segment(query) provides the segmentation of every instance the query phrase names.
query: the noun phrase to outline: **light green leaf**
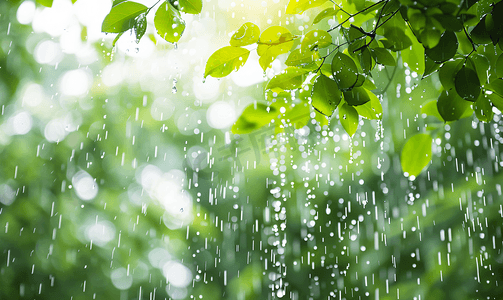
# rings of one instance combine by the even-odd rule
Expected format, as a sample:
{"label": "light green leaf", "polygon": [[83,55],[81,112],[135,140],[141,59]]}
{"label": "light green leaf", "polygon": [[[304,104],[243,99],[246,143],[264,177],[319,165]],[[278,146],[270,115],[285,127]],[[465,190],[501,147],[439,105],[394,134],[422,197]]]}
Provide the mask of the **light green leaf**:
{"label": "light green leaf", "polygon": [[423,46],[417,39],[409,28],[406,28],[405,33],[411,42],[411,46],[401,51],[402,60],[406,63],[410,69],[418,74],[424,74],[425,70],[425,56],[424,52],[425,50]]}
{"label": "light green leaf", "polygon": [[456,91],[463,99],[470,101],[475,102],[479,96],[481,92],[481,88],[479,79],[477,73],[473,69],[463,66],[456,74],[454,79]]}
{"label": "light green leaf", "polygon": [[308,64],[313,62],[318,59],[319,59],[319,54],[317,51],[305,50],[301,48],[300,48],[291,52],[286,61],[284,63],[288,66],[297,66],[303,64]]}
{"label": "light green leaf", "polygon": [[257,130],[266,125],[281,112],[274,106],[268,106],[262,103],[254,103],[256,104],[251,104],[245,108],[241,115],[236,122],[232,127],[231,132],[237,134],[245,134]]}
{"label": "light green leaf", "polygon": [[355,63],[351,57],[343,53],[339,52],[333,58],[331,66],[334,78],[338,85],[341,90],[346,90],[352,88],[357,83],[359,75],[357,67]]}
{"label": "light green leaf", "polygon": [[414,176],[414,178],[419,175],[424,168],[428,165],[431,160],[432,156],[432,139],[430,135],[426,134],[416,134],[409,139],[404,146],[402,150],[401,157],[401,163],[402,169],[407,176]]}
{"label": "light green leaf", "polygon": [[142,15],[138,16],[135,24],[134,27],[136,38],[136,43],[138,43],[145,33],[147,28],[147,19],[145,14],[140,14]]}
{"label": "light green leaf", "polygon": [[491,102],[496,108],[502,112],[503,112],[503,96],[501,96],[495,93],[491,93],[493,94],[487,94],[487,96],[491,101]]}
{"label": "light green leaf", "polygon": [[313,23],[313,24],[317,24],[318,23],[323,19],[328,17],[332,17],[337,15],[337,13],[341,10],[338,8],[331,7],[322,11],[314,18]]}
{"label": "light green leaf", "polygon": [[385,39],[380,40],[386,48],[396,52],[405,49],[409,48],[412,44],[411,39],[407,36],[402,28],[398,27],[389,27],[384,30],[384,35]]}
{"label": "light green leaf", "polygon": [[421,108],[421,113],[430,116],[436,117],[438,120],[443,121],[444,121],[442,117],[438,111],[437,104],[437,100],[433,100],[429,102],[428,102],[424,105]]}
{"label": "light green leaf", "polygon": [[371,99],[369,95],[369,94],[373,94],[371,92],[362,87],[356,87],[348,91],[344,92],[344,99],[347,104],[351,106],[355,106],[362,105],[370,101]]}
{"label": "light green leaf", "polygon": [[244,65],[248,58],[250,51],[244,48],[228,46],[226,46],[214,52],[209,58],[206,64],[205,73],[204,77],[210,75],[215,78],[220,78],[229,75],[232,71],[237,70]]}
{"label": "light green leaf", "polygon": [[337,83],[333,80],[324,75],[320,75],[316,80],[313,86],[311,98],[312,98],[312,106],[319,112],[327,116],[331,116],[341,101],[342,95],[338,87]]}
{"label": "light green leaf", "polygon": [[192,14],[199,14],[202,10],[203,4],[202,0],[178,0],[180,11],[185,13]]}
{"label": "light green leaf", "polygon": [[53,1],[54,0],[36,0],[36,2],[46,7],[52,7]]}
{"label": "light green leaf", "polygon": [[179,11],[173,7],[170,3],[167,1],[160,5],[156,12],[154,19],[154,23],[158,34],[164,39],[168,42],[173,43],[178,42],[182,35],[184,31],[185,27],[185,22],[181,19]]}
{"label": "light green leaf", "polygon": [[288,67],[281,73],[273,77],[268,83],[266,87],[266,91],[270,89],[276,92],[280,92],[284,90],[293,90],[299,88],[305,80],[306,76],[309,71],[308,70],[294,67]]}
{"label": "light green leaf", "polygon": [[287,122],[287,123],[292,124],[298,129],[303,127],[307,125],[310,119],[310,108],[309,104],[304,102],[305,103],[300,103],[296,105],[290,110],[285,113],[285,118]]}
{"label": "light green leaf", "polygon": [[286,53],[290,51],[294,44],[294,37],[289,30],[281,26],[272,26],[263,31],[261,35],[258,42],[257,53],[260,57],[259,59],[259,63],[264,71],[266,70],[278,55]]}
{"label": "light green leaf", "polygon": [[346,103],[345,103],[339,107],[339,117],[341,124],[350,137],[352,137],[356,131],[358,127],[359,117],[358,113],[355,108],[354,108],[350,106]]}
{"label": "light green leaf", "polygon": [[128,1],[124,1],[112,7],[111,11],[109,13],[105,18],[102,24],[101,32],[114,33],[120,33],[130,29],[135,25],[135,18],[139,16],[140,14],[144,13],[149,9],[144,5],[136,2]]}
{"label": "light green leaf", "polygon": [[309,50],[313,50],[315,47],[320,48],[324,48],[330,46],[332,43],[332,38],[330,34],[323,30],[313,30],[307,33],[302,41],[301,48],[304,49]]}
{"label": "light green leaf", "polygon": [[357,106],[353,107],[357,110],[358,114],[365,118],[370,120],[375,119],[382,119],[382,106],[379,100],[376,95],[369,91],[367,91],[368,94],[371,100],[362,105]]}
{"label": "light green leaf", "polygon": [[329,0],[290,0],[286,9],[286,13],[289,14],[299,14],[310,8],[313,8],[321,5],[327,1]]}
{"label": "light green leaf", "polygon": [[244,46],[253,44],[259,41],[260,34],[260,30],[258,26],[250,22],[246,22],[235,32],[231,38],[230,43],[231,46]]}

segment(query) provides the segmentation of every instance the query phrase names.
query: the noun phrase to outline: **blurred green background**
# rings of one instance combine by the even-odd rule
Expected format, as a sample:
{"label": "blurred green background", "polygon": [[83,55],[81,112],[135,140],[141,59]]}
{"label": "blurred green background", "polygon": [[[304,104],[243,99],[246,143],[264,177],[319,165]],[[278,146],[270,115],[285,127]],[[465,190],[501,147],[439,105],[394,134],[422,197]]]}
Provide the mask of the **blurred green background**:
{"label": "blurred green background", "polygon": [[[501,112],[496,113],[492,123],[481,123],[472,116],[446,126],[420,113],[421,105],[438,96],[437,74],[419,82],[418,76],[402,66],[393,71],[377,70],[373,74],[377,88],[382,91],[383,122],[362,120],[358,133],[350,140],[335,117],[328,125],[317,124],[314,111],[306,126],[276,135],[273,125],[244,136],[231,135],[229,129],[246,105],[264,99],[265,81],[283,68],[284,57],[280,57],[264,75],[254,56],[243,69],[223,80],[202,79],[205,62],[212,52],[228,43],[229,35],[245,21],[254,22],[262,28],[276,24],[289,26],[296,35],[311,29],[309,15],[283,16],[284,1],[205,0],[202,15],[184,15],[188,28],[177,46],[161,42],[151,26],[138,45],[131,34],[124,34],[112,52],[113,37],[100,32],[101,21],[111,8],[111,0],[55,0],[52,8],[46,8],[31,1],[1,1],[0,12],[0,299],[429,299],[501,299],[503,294],[502,203]],[[409,181],[401,172],[399,153],[406,139],[425,128],[436,137],[432,164],[414,181]],[[156,1],[142,1],[151,6]]]}

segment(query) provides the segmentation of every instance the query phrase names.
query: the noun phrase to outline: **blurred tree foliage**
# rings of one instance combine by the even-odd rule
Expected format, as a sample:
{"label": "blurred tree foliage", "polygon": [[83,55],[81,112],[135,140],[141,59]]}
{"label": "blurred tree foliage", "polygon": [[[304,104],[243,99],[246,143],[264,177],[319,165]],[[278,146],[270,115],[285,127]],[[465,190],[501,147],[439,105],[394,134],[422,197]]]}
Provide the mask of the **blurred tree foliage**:
{"label": "blurred tree foliage", "polygon": [[[16,14],[23,0],[0,2],[0,226],[0,299],[399,299],[498,299],[503,293],[501,153],[501,43],[500,2],[494,1],[374,1],[291,1],[286,8],[289,23],[260,30],[258,25],[248,21],[230,37],[230,44],[214,52],[199,70],[201,76],[224,77],[242,67],[256,43],[257,63],[266,71],[278,56],[284,71],[257,85],[233,89],[235,99],[251,95],[256,101],[239,105],[243,112],[232,127],[220,129],[208,125],[210,103],[197,103],[189,92],[185,98],[175,98],[170,85],[159,91],[146,89],[143,81],[125,81],[110,87],[103,83],[103,71],[115,61],[132,62],[140,60],[111,50],[118,38],[87,42],[86,28],[82,26],[82,42],[93,48],[98,57],[83,67],[77,56],[66,54],[56,66],[35,61],[36,45],[58,39],[18,21]],[[160,38],[182,45],[191,17],[205,9],[199,1],[160,2],[150,7],[128,1],[114,1],[100,29],[122,35],[130,30],[137,41],[148,36],[164,52]],[[93,74],[88,90],[82,95],[63,95],[58,88],[64,74],[84,68]],[[186,102],[166,102],[174,117],[156,116],[160,97]],[[178,78],[179,96],[192,79]],[[299,31],[309,13],[308,24],[312,30]],[[41,5],[52,6],[52,1],[36,1]],[[170,78],[169,69],[157,76]],[[154,19],[148,20],[148,13],[155,8]],[[37,12],[53,9],[37,6]],[[404,171],[417,178],[403,177]],[[26,92],[35,85],[36,93]]]}

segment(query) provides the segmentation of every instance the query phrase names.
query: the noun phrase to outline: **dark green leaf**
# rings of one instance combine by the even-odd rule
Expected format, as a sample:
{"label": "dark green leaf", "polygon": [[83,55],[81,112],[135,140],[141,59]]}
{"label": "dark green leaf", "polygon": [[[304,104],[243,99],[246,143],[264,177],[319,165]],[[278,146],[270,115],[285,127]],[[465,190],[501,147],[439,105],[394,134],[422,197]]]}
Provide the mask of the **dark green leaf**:
{"label": "dark green leaf", "polygon": [[199,14],[202,10],[203,3],[202,0],[178,0],[180,11],[190,14]]}
{"label": "dark green leaf", "polygon": [[492,121],[494,114],[492,110],[492,106],[487,95],[486,95],[482,93],[476,101],[474,106],[474,110],[476,115],[479,120],[484,122],[488,122]]}
{"label": "dark green leaf", "polygon": [[136,22],[134,26],[135,33],[136,37],[136,43],[138,43],[145,33],[147,28],[147,21],[146,16],[145,14],[141,14],[141,15],[137,17]]}
{"label": "dark green leaf", "polygon": [[421,107],[421,112],[422,114],[426,114],[428,116],[432,116],[438,118],[438,120],[443,121],[444,121],[441,115],[439,114],[437,106],[437,100],[433,100],[425,104]]}
{"label": "dark green leaf", "polygon": [[333,80],[324,75],[320,75],[316,80],[313,86],[311,98],[312,98],[312,106],[318,111],[323,114],[327,116],[331,116],[339,104],[341,100],[342,96],[341,92],[338,87],[337,83]]}
{"label": "dark green leaf", "polygon": [[436,29],[427,28],[422,31],[420,37],[421,35],[421,41],[425,48],[429,49],[433,48],[438,45],[439,42],[441,37],[441,33],[440,30]]}
{"label": "dark green leaf", "polygon": [[457,60],[448,61],[443,64],[440,68],[439,73],[439,79],[445,90],[450,90],[455,88],[454,80],[455,76],[459,70],[460,70],[463,65],[463,60],[461,59],[455,59]]}
{"label": "dark green leaf", "polygon": [[432,156],[432,139],[430,135],[426,134],[416,134],[409,139],[404,146],[401,153],[401,164],[403,172],[406,173],[406,176],[414,176],[410,179],[415,179],[428,164],[431,160]]}
{"label": "dark green leaf", "polygon": [[461,21],[457,18],[454,16],[450,14],[437,14],[433,16],[446,30],[455,31],[460,31],[463,29],[463,25]]}
{"label": "dark green leaf", "polygon": [[232,71],[237,70],[242,66],[243,66],[248,58],[250,51],[244,48],[238,47],[227,46],[217,50],[210,56],[206,64],[204,77],[210,75],[215,78],[220,78],[229,75]]}
{"label": "dark green leaf", "polygon": [[101,32],[114,33],[118,33],[123,32],[132,28],[136,24],[135,19],[141,14],[146,12],[148,8],[142,4],[130,1],[124,1],[112,7],[111,11],[109,13],[105,18],[102,24]]}
{"label": "dark green leaf", "polygon": [[437,45],[433,48],[429,49],[425,49],[426,55],[436,62],[443,62],[448,60],[452,58],[456,53],[458,46],[458,42],[456,36],[453,32],[449,31],[445,31]]}
{"label": "dark green leaf", "polygon": [[492,91],[503,97],[503,79],[495,79],[491,81],[489,85],[485,86],[488,88]]}
{"label": "dark green leaf", "polygon": [[412,41],[410,39],[405,33],[403,29],[398,27],[387,27],[383,33],[385,39],[381,39],[381,41],[385,47],[393,51],[399,51],[408,48],[412,45]]}
{"label": "dark green leaf", "polygon": [[496,108],[502,112],[503,112],[503,96],[498,95],[498,94],[493,92],[492,94],[488,94],[487,96],[491,101],[491,102]]}
{"label": "dark green leaf", "polygon": [[454,92],[449,93],[444,90],[439,97],[437,103],[437,107],[438,111],[442,117],[443,120],[448,121],[452,121],[459,120],[470,106],[470,102],[463,99]]}
{"label": "dark green leaf", "polygon": [[250,45],[255,43],[259,40],[260,34],[260,30],[258,26],[250,22],[246,22],[235,32],[231,38],[230,43],[231,46],[243,46]]}
{"label": "dark green leaf", "polygon": [[358,127],[359,117],[358,113],[355,108],[352,107],[345,103],[339,108],[339,117],[341,124],[350,137],[352,137],[356,131]]}
{"label": "dark green leaf", "polygon": [[486,16],[479,21],[479,23],[473,29],[470,33],[470,36],[473,41],[478,44],[487,44],[491,43],[491,39],[488,31],[486,28]]}
{"label": "dark green leaf", "polygon": [[356,65],[352,58],[344,53],[338,52],[333,58],[331,66],[332,67],[332,71],[334,78],[338,85],[341,90],[346,90],[353,87],[357,83],[358,77],[358,70]]}
{"label": "dark green leaf", "polygon": [[481,88],[479,79],[477,73],[472,69],[464,66],[456,73],[454,83],[455,81],[455,86],[457,94],[464,99],[470,101],[475,102],[479,96],[481,92]]}
{"label": "dark green leaf", "polygon": [[373,69],[375,65],[375,61],[370,51],[370,50],[366,47],[362,49],[360,55],[359,54],[360,61],[360,65],[364,73],[368,73]]}
{"label": "dark green leaf", "polygon": [[371,100],[369,96],[368,93],[372,93],[367,91],[365,88],[361,87],[356,87],[348,91],[344,92],[344,98],[346,103],[351,106],[355,106],[364,104]]}
{"label": "dark green leaf", "polygon": [[382,119],[382,106],[379,100],[376,95],[369,91],[367,91],[368,94],[371,100],[362,105],[356,106],[353,107],[357,110],[358,114],[365,118],[370,120],[375,119]]}
{"label": "dark green leaf", "polygon": [[377,63],[384,65],[392,66],[396,66],[396,62],[395,60],[389,51],[384,48],[373,48],[375,49],[371,49],[372,53],[374,56]]}
{"label": "dark green leaf", "polygon": [[495,67],[496,76],[499,78],[503,78],[503,54],[501,54],[498,58],[496,62]]}

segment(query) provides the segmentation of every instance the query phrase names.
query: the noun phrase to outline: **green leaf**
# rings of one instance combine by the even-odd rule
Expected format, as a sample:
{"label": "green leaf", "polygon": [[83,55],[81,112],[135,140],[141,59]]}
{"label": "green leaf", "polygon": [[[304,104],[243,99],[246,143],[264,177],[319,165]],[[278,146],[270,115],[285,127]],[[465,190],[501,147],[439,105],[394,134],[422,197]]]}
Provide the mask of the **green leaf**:
{"label": "green leaf", "polygon": [[244,46],[253,44],[259,41],[260,34],[260,30],[258,26],[250,22],[246,22],[235,32],[231,38],[230,43],[231,46]]}
{"label": "green leaf", "polygon": [[124,1],[112,7],[111,11],[109,13],[105,18],[102,24],[101,32],[114,33],[120,33],[133,28],[135,24],[135,20],[140,14],[145,13],[148,9],[145,5],[138,3],[130,1]]}
{"label": "green leaf", "polygon": [[247,106],[234,125],[232,127],[231,132],[237,134],[245,134],[257,130],[266,125],[274,118],[280,113],[278,109],[272,106],[268,106],[262,103],[258,103]]}
{"label": "green leaf", "polygon": [[203,4],[202,0],[178,0],[180,11],[190,14],[197,14],[201,13],[203,5]]}
{"label": "green leaf", "polygon": [[384,48],[373,48],[375,49],[371,49],[371,51],[377,63],[384,65],[391,66],[396,66],[396,62],[395,60],[389,51]]}
{"label": "green leaf", "polygon": [[136,38],[136,43],[138,43],[145,33],[147,28],[147,22],[146,15],[144,14],[140,14],[142,15],[138,16],[135,24],[134,27]]}
{"label": "green leaf", "polygon": [[179,11],[173,7],[173,6],[167,1],[160,5],[155,14],[154,21],[155,26],[158,34],[164,39],[168,42],[173,43],[178,42],[182,35],[184,31],[185,27],[185,22],[181,19]]}
{"label": "green leaf", "polygon": [[[490,66],[488,58],[486,56],[479,54],[472,54],[468,59],[468,60],[475,69],[479,78],[481,84],[485,84],[487,82],[488,76],[487,72]],[[497,63],[495,66],[497,67]]]}
{"label": "green leaf", "polygon": [[334,78],[338,85],[341,90],[346,90],[352,88],[357,82],[359,76],[357,67],[355,63],[351,57],[343,53],[339,52],[333,57],[331,65]]}
{"label": "green leaf", "polygon": [[406,173],[406,176],[413,176],[415,177],[410,179],[414,180],[429,163],[432,157],[432,139],[430,135],[426,134],[416,134],[409,139],[405,144],[402,150],[401,157],[401,164],[403,172]]}
{"label": "green leaf", "polygon": [[488,122],[492,121],[494,114],[492,110],[492,106],[487,95],[486,95],[482,93],[476,101],[474,106],[474,110],[476,115],[479,120],[484,122]]}
{"label": "green leaf", "polygon": [[498,94],[493,92],[492,94],[487,94],[487,96],[491,101],[491,102],[496,108],[502,112],[503,112],[503,96],[498,95]]}
{"label": "green leaf", "polygon": [[279,92],[285,90],[293,90],[299,88],[305,80],[306,76],[309,71],[308,70],[294,67],[288,67],[279,74],[273,77],[268,83],[266,87],[266,91],[270,89],[274,91]]}
{"label": "green leaf", "polygon": [[257,53],[260,57],[259,59],[259,63],[264,71],[266,70],[278,55],[286,53],[290,51],[294,44],[293,37],[289,30],[281,26],[272,26],[264,30],[261,34],[258,42]]}
{"label": "green leaf", "polygon": [[456,53],[458,46],[458,42],[456,36],[453,32],[449,31],[445,31],[437,45],[433,48],[429,49],[425,49],[426,55],[436,62],[443,62],[448,60],[452,58]]}
{"label": "green leaf", "polygon": [[313,23],[313,24],[317,24],[318,23],[325,18],[330,17],[336,16],[337,14],[340,10],[339,8],[330,7],[322,11],[314,18]]}
{"label": "green leaf", "polygon": [[290,110],[285,113],[285,118],[289,124],[294,124],[295,128],[299,129],[307,125],[310,120],[310,107],[308,103],[301,103],[296,105]]}
{"label": "green leaf", "polygon": [[423,75],[422,78],[423,79],[427,77],[438,70],[440,68],[440,64],[436,63],[432,60],[429,57],[425,56],[425,70]]}
{"label": "green leaf", "polygon": [[305,50],[304,51],[301,47],[291,52],[288,57],[285,63],[288,66],[296,66],[304,64],[308,64],[313,62],[318,59],[319,59],[319,55],[317,51]]}
{"label": "green leaf", "polygon": [[371,92],[367,91],[369,96],[371,100],[362,105],[357,106],[353,107],[357,110],[358,114],[365,118],[370,120],[375,119],[382,119],[382,107],[380,102],[376,95]]}
{"label": "green leaf", "polygon": [[351,106],[356,106],[364,104],[370,101],[371,100],[369,94],[371,94],[371,92],[362,87],[356,87],[348,91],[344,92],[344,99],[347,104]]}
{"label": "green leaf", "polygon": [[439,78],[441,83],[445,90],[448,90],[455,89],[455,82],[454,84],[455,74],[462,68],[463,64],[463,59],[455,59],[457,60],[448,61],[443,64],[440,68],[439,73]]}
{"label": "green leaf", "polygon": [[425,115],[436,117],[438,120],[443,121],[445,121],[444,120],[438,111],[437,104],[437,100],[432,100],[421,107],[421,114],[427,114]]}
{"label": "green leaf", "polygon": [[492,41],[490,37],[489,32],[486,27],[486,16],[484,16],[479,22],[472,30],[470,33],[470,36],[473,41],[474,42],[478,44],[488,44]]}
{"label": "green leaf", "polygon": [[453,92],[448,92],[444,90],[438,98],[437,104],[437,108],[439,113],[442,117],[443,120],[448,121],[453,121],[458,120],[463,117],[464,113],[470,106],[470,102],[465,100]]}
{"label": "green leaf", "polygon": [[475,102],[479,96],[481,92],[481,88],[479,79],[477,73],[473,69],[463,66],[456,74],[455,79],[455,83],[456,93],[464,99],[470,101]]}
{"label": "green leaf", "polygon": [[341,100],[342,96],[341,92],[338,87],[337,83],[333,80],[324,75],[320,75],[316,80],[313,86],[311,98],[312,98],[312,106],[319,112],[327,116],[331,116],[339,104]]}
{"label": "green leaf", "polygon": [[421,33],[421,41],[425,48],[431,49],[438,45],[439,42],[441,37],[441,33],[440,30],[436,29],[426,28]]}
{"label": "green leaf", "polygon": [[119,4],[120,3],[127,1],[128,0],[114,0],[112,4],[112,6],[115,6]]}
{"label": "green leaf", "polygon": [[446,30],[453,31],[460,31],[463,29],[463,25],[461,21],[453,15],[449,14],[437,14],[433,16]]}
{"label": "green leaf", "polygon": [[307,49],[312,50],[316,47],[317,48],[324,48],[330,46],[332,43],[332,38],[330,34],[323,30],[312,30],[306,34],[301,44],[301,48],[304,49],[309,50]]}
{"label": "green leaf", "polygon": [[229,75],[232,71],[237,70],[242,66],[243,66],[248,58],[250,51],[244,48],[228,46],[226,46],[214,52],[209,58],[206,64],[205,73],[204,77],[206,78],[209,74],[210,75],[215,78],[220,78]]}
{"label": "green leaf", "polygon": [[388,27],[384,30],[383,34],[385,38],[380,40],[383,44],[385,48],[389,49],[395,52],[408,48],[412,45],[412,41],[410,39],[405,33],[403,29],[398,27]]}
{"label": "green leaf", "polygon": [[286,9],[286,13],[289,14],[299,14],[310,8],[313,8],[321,5],[327,1],[329,0],[290,0]]}
{"label": "green leaf", "polygon": [[360,52],[359,57],[360,61],[360,65],[364,73],[368,74],[375,66],[375,61],[368,47],[364,47]]}
{"label": "green leaf", "polygon": [[503,79],[495,79],[491,81],[489,85],[486,85],[487,88],[496,93],[500,96],[503,97]]}
{"label": "green leaf", "polygon": [[54,0],[36,0],[36,2],[46,7],[52,7],[53,1]]}
{"label": "green leaf", "polygon": [[503,54],[501,54],[498,58],[495,65],[496,76],[499,78],[503,78]]}
{"label": "green leaf", "polygon": [[414,34],[410,29],[406,28],[405,34],[408,36],[412,43],[411,47],[402,50],[401,53],[403,62],[407,63],[407,64],[410,69],[418,74],[423,74],[425,71],[425,56],[424,51],[425,51],[424,47],[417,39]]}
{"label": "green leaf", "polygon": [[352,137],[356,131],[358,127],[359,120],[359,116],[358,113],[355,108],[352,107],[345,103],[339,108],[339,119],[341,124],[350,137]]}

